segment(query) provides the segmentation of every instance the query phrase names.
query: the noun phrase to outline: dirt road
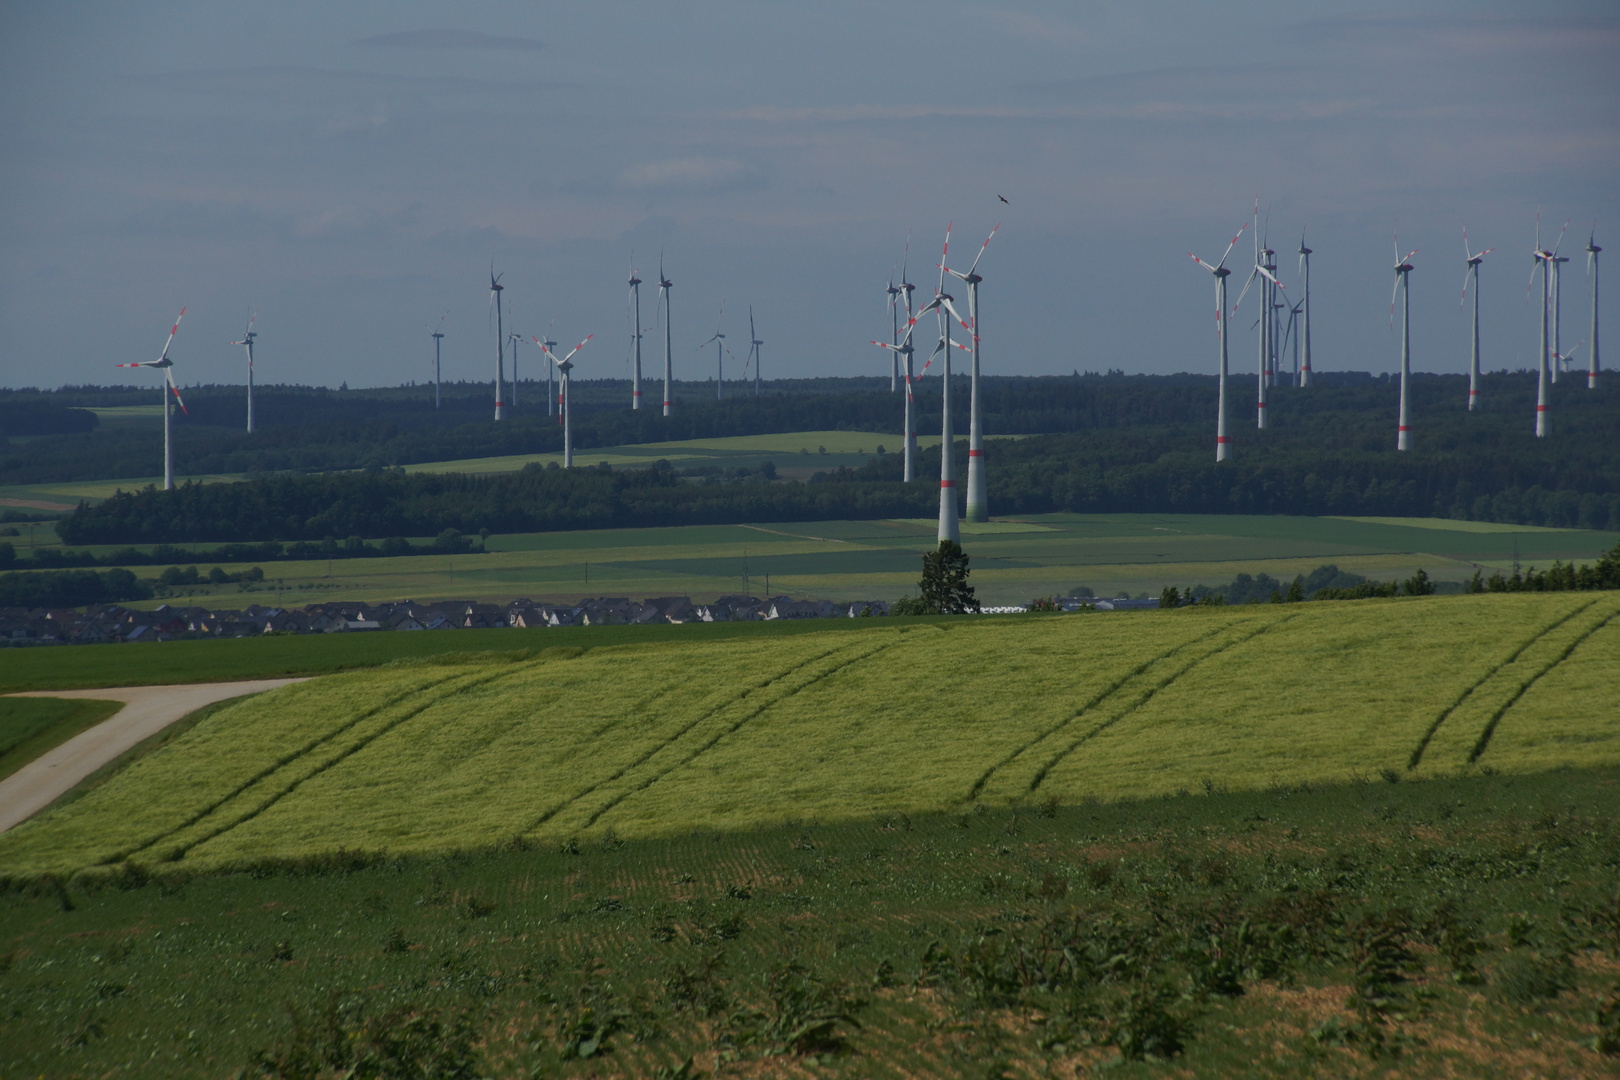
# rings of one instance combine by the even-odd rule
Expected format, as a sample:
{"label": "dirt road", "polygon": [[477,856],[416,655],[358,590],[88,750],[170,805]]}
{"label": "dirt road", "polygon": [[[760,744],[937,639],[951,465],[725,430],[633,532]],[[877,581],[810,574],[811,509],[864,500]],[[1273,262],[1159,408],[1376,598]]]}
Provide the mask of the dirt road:
{"label": "dirt road", "polygon": [[77,690],[25,692],[13,696],[73,698],[121,701],[125,707],[107,720],[83,732],[0,781],[0,833],[11,828],[52,803],[99,768],[186,715],[218,701],[277,688],[303,680],[295,677],[269,680]]}

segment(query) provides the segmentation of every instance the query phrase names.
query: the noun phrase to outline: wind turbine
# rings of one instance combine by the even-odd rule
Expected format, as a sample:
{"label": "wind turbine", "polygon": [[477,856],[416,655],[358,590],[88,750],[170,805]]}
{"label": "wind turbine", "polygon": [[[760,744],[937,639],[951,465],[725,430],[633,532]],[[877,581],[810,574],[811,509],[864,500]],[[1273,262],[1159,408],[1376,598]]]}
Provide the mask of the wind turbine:
{"label": "wind turbine", "polygon": [[1602,249],[1595,244],[1595,224],[1586,249],[1588,256],[1588,275],[1591,280],[1591,346],[1589,360],[1588,389],[1596,389],[1600,369],[1598,303],[1598,272],[1597,255]]}
{"label": "wind turbine", "polygon": [[664,315],[665,333],[665,347],[663,416],[671,416],[672,400],[672,374],[669,294],[673,284],[664,274],[661,254],[659,277],[659,302]]}
{"label": "wind turbine", "polygon": [[[547,384],[546,393],[548,416],[554,416],[559,415],[560,405],[560,388],[553,386],[553,367],[546,367],[546,380]],[[549,338],[550,328],[548,328],[548,338],[538,343],[547,351],[559,343]],[[551,322],[554,327],[555,318]]]}
{"label": "wind turbine", "polygon": [[1299,269],[1302,279],[1303,303],[1301,329],[1301,337],[1303,341],[1303,359],[1299,374],[1299,386],[1303,388],[1309,385],[1311,372],[1310,298],[1309,279],[1309,256],[1313,251],[1305,245],[1305,234],[1303,230],[1299,250],[1300,260]]}
{"label": "wind turbine", "polygon": [[[183,412],[187,412],[172,375],[173,363],[168,354],[170,346],[186,309],[184,306],[176,319],[160,356],[157,361],[134,362],[115,365],[121,368],[149,367],[162,370],[167,391],[172,392]],[[167,392],[163,396],[164,406],[164,490],[171,490],[173,486],[171,423],[172,408]]]}
{"label": "wind turbine", "polygon": [[1228,351],[1226,301],[1227,290],[1226,281],[1231,272],[1225,268],[1224,263],[1244,230],[1248,227],[1246,223],[1233,238],[1219,262],[1213,266],[1190,252],[1189,257],[1213,274],[1216,280],[1216,315],[1219,346],[1219,381],[1216,461],[1224,461],[1228,456],[1229,438],[1226,433],[1227,400]]}
{"label": "wind turbine", "polygon": [[[1271,315],[1269,308],[1269,285],[1262,284],[1259,302],[1263,304],[1258,321],[1260,328],[1258,363],[1257,413],[1257,428],[1264,431],[1267,427],[1267,397],[1268,371],[1271,355],[1269,336]],[[1256,241],[1255,264],[1238,300],[1233,306],[1234,314],[1246,296],[1250,287],[1258,277],[1271,284],[1280,285],[1273,272],[1265,266],[1259,233],[1257,202],[1256,203]],[[1271,253],[1268,247],[1264,252]]]}
{"label": "wind turbine", "polygon": [[[894,283],[892,269],[891,277],[887,286],[887,305],[891,315],[891,342],[898,343],[899,339],[898,319],[899,299],[904,292],[903,288]],[[891,356],[891,393],[898,390],[900,359],[898,352]]]}
{"label": "wind turbine", "polygon": [[960,534],[957,510],[950,394],[951,359],[950,318],[954,318],[966,329],[972,330],[952,305],[953,297],[943,291],[951,226],[949,223],[939,265],[940,273],[934,299],[920,310],[914,318],[918,318],[932,310],[936,313],[940,329],[940,338],[934,352],[944,354],[942,375],[943,379],[940,499],[938,540],[959,542]]}
{"label": "wind turbine", "polygon": [[511,404],[515,410],[518,404],[518,393],[520,382],[518,367],[518,345],[522,340],[522,335],[515,332],[507,337],[512,345],[513,367],[513,377],[511,387]]}
{"label": "wind turbine", "polygon": [[1557,383],[1559,374],[1566,366],[1561,347],[1561,266],[1569,261],[1569,257],[1562,257],[1557,254],[1562,238],[1561,234],[1559,244],[1555,245],[1551,261],[1552,273],[1552,382]]}
{"label": "wind turbine", "polygon": [[1553,262],[1564,234],[1561,230],[1558,244],[1550,251],[1541,247],[1539,231],[1540,211],[1538,207],[1536,222],[1536,246],[1533,255],[1533,268],[1527,288],[1527,300],[1537,272],[1541,271],[1542,285],[1542,298],[1536,421],[1536,434],[1537,438],[1546,437],[1549,432],[1548,404],[1549,330],[1548,324],[1550,280],[1551,272],[1548,268]]}
{"label": "wind turbine", "polygon": [[1480,358],[1478,274],[1480,263],[1494,248],[1486,249],[1477,254],[1470,253],[1465,224],[1463,230],[1466,263],[1467,267],[1460,304],[1460,309],[1466,301],[1470,280],[1474,289],[1474,304],[1472,316],[1472,337],[1468,405],[1468,411],[1475,411],[1477,404]]}
{"label": "wind turbine", "polygon": [[1408,450],[1408,384],[1410,368],[1409,301],[1409,274],[1413,268],[1410,259],[1418,250],[1413,250],[1403,257],[1399,251],[1398,234],[1394,234],[1394,247],[1396,262],[1394,268],[1395,276],[1395,288],[1392,292],[1391,321],[1392,326],[1396,290],[1400,291],[1402,299],[1402,336],[1400,389],[1397,451]]}
{"label": "wind turbine", "polygon": [[441,365],[440,342],[445,335],[441,332],[442,324],[448,312],[446,312],[434,329],[431,334],[435,342],[435,406],[436,410],[440,408],[441,400],[441,381],[440,377]]}
{"label": "wind turbine", "polygon": [[564,459],[563,468],[568,469],[572,466],[570,390],[570,373],[574,366],[570,359],[594,337],[593,333],[582,341],[560,360],[551,351],[548,343],[543,343],[537,338],[532,339],[556,365],[560,373],[561,417],[564,430]]}
{"label": "wind turbine", "polygon": [[874,340],[870,343],[893,352],[896,362],[903,358],[906,387],[904,445],[904,461],[903,482],[908,483],[914,481],[914,454],[916,439],[914,428],[913,359],[913,348],[911,341],[918,317],[908,313],[907,327],[903,335],[896,334],[897,342],[889,343]]}
{"label": "wind turbine", "polygon": [[716,344],[717,350],[717,368],[716,399],[721,401],[723,394],[723,360],[724,340],[725,336],[720,330],[721,319],[723,318],[724,300],[722,300],[717,318],[717,329],[713,336],[697,348],[702,349],[712,342]]}
{"label": "wind turbine", "polygon": [[[750,357],[754,367],[754,395],[757,399],[761,394],[760,360],[760,348],[764,343],[762,339],[758,339],[751,304],[750,306],[750,324],[751,346]],[[745,376],[746,374],[746,361],[745,363]]]}
{"label": "wind turbine", "polygon": [[1296,332],[1304,305],[1303,299],[1290,305],[1285,305],[1289,313],[1282,339],[1282,352],[1287,353],[1291,341],[1293,356],[1293,379],[1296,386],[1304,385],[1301,381],[1302,371],[1300,364],[1301,356],[1300,335]]}
{"label": "wind turbine", "polygon": [[632,410],[639,410],[641,406],[641,378],[642,364],[641,351],[642,329],[640,325],[639,306],[639,286],[642,282],[632,265],[629,281],[630,298],[633,309],[632,341],[633,347]]}
{"label": "wind turbine", "polygon": [[497,362],[495,388],[495,422],[505,419],[505,405],[503,392],[504,374],[504,332],[502,324],[501,303],[501,293],[505,288],[499,284],[499,277],[505,275],[496,275],[493,271],[492,262],[490,279],[491,301],[496,317]]}
{"label": "wind turbine", "polygon": [[246,432],[251,434],[255,431],[253,397],[254,383],[253,342],[257,335],[251,330],[256,317],[256,310],[251,313],[246,326],[243,339],[228,343],[232,345],[240,345],[245,347],[248,367]]}
{"label": "wind turbine", "polygon": [[966,517],[971,523],[988,521],[988,512],[983,453],[979,387],[980,381],[980,339],[978,317],[978,287],[982,279],[976,272],[976,267],[999,227],[999,222],[987,238],[966,274],[942,266],[943,270],[966,283],[968,288],[970,330],[972,341],[972,356],[970,404],[970,425]]}

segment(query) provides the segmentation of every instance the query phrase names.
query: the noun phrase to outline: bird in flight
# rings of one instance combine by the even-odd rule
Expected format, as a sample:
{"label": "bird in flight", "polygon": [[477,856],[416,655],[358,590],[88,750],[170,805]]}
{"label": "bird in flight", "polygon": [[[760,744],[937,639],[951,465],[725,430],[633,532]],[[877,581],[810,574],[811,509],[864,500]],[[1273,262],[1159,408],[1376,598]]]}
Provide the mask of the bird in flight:
{"label": "bird in flight", "polygon": [[1002,195],[998,194],[997,197],[1000,201],[1006,204],[1010,205],[1009,201]]}

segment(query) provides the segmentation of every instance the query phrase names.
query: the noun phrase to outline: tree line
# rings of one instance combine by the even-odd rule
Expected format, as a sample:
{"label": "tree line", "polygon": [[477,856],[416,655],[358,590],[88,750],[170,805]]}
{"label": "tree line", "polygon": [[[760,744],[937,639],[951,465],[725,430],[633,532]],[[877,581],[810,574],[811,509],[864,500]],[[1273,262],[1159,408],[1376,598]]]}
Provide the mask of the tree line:
{"label": "tree line", "polygon": [[[244,405],[239,387],[187,390],[190,416],[175,415],[175,454],[182,475],[384,468],[425,462],[560,451],[561,430],[535,403],[498,425],[489,421],[486,394],[457,393],[435,411],[420,387],[374,391],[337,391],[267,386],[255,395],[257,431],[249,437],[241,428]],[[673,416],[619,407],[616,381],[575,382],[575,448],[810,430],[859,430],[898,437],[904,397],[886,391],[886,379],[818,380],[763,396],[680,402]],[[1199,447],[1212,441],[1215,381],[1205,376],[986,377],[982,385],[984,430],[999,434],[1108,433],[1104,440],[1131,449],[1139,435],[1165,429],[1185,431]],[[1274,445],[1300,427],[1336,446],[1383,452],[1393,447],[1394,386],[1389,380],[1356,373],[1326,373],[1309,390],[1277,389],[1270,407],[1274,429],[1262,435],[1242,422],[1253,411],[1234,404],[1231,423],[1238,447]],[[110,426],[0,447],[0,483],[17,484],[152,476],[162,472],[161,439],[153,429]],[[1483,379],[1484,413],[1465,413],[1465,380],[1450,376],[1417,376],[1412,383],[1417,447],[1435,449],[1495,432],[1516,443],[1526,443],[1524,418],[1534,416],[1534,377],[1503,374]],[[1562,450],[1616,435],[1614,412],[1572,380],[1555,386],[1555,442]],[[51,394],[0,391],[0,404],[25,412],[38,406],[95,416],[64,404],[128,402],[132,392],[71,387]],[[917,384],[919,426],[925,434],[938,429],[939,385],[932,379]],[[953,396],[955,430],[965,434],[968,395],[960,389]]]}
{"label": "tree line", "polygon": [[[1414,380],[1415,450],[1395,453],[1390,380],[1363,378],[1303,390],[1280,387],[1273,398],[1274,426],[1263,432],[1234,425],[1234,458],[1214,463],[1209,379],[1143,377],[989,380],[985,391],[987,428],[1079,425],[1078,429],[990,443],[986,456],[992,514],[1140,512],[1444,517],[1521,524],[1620,529],[1620,416],[1603,394],[1561,383],[1553,438],[1532,438],[1534,379],[1504,375],[1487,381],[1489,409],[1467,414],[1462,380],[1441,376]],[[938,448],[922,453],[917,484],[903,485],[901,454],[876,455],[866,466],[824,472],[808,483],[770,480],[770,470],[718,483],[693,484],[664,465],[636,470],[532,468],[497,476],[413,475],[378,468],[366,473],[277,473],[238,484],[185,484],[174,491],[126,493],[69,515],[57,528],[66,543],[319,542],[338,537],[434,536],[448,528],[467,533],[928,515],[936,507]],[[866,393],[722,402],[664,419],[651,410],[602,412],[575,422],[588,440],[649,441],[654,435],[745,434],[747,427],[804,430],[819,425],[870,426],[899,406],[891,395]],[[514,452],[527,439],[552,439],[553,427],[537,433],[517,422],[479,425],[480,453]],[[959,476],[966,472],[966,445],[955,443]]]}

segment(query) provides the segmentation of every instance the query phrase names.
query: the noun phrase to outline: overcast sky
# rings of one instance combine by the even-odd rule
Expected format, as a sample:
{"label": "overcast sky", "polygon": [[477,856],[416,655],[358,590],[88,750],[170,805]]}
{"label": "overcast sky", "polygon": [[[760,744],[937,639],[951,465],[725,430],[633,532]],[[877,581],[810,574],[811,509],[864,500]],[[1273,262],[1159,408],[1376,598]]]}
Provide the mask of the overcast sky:
{"label": "overcast sky", "polygon": [[[1398,366],[1398,334],[1389,329],[1393,227],[1417,254],[1412,281],[1414,367],[1465,371],[1469,324],[1459,309],[1465,220],[1474,246],[1497,248],[1483,266],[1487,369],[1534,364],[1537,310],[1524,299],[1538,203],[1551,237],[1566,221],[1565,344],[1588,337],[1587,232],[1620,256],[1620,7],[1612,3],[675,3],[557,4],[306,3],[0,4],[0,380],[9,386],[153,380],[111,365],[156,356],[177,310],[190,308],[172,353],[183,383],[240,381],[242,352],[227,345],[257,306],[260,381],[373,386],[432,377],[431,325],[444,313],[446,378],[490,378],[495,346],[486,320],[489,260],[504,274],[507,327],[573,342],[594,331],[580,377],[628,373],[627,270],[655,280],[660,250],[672,280],[677,377],[709,376],[718,307],[738,359],[753,305],[767,377],[887,372],[885,286],[911,232],[911,277],[930,296],[945,225],[954,220],[951,263],[965,265],[994,224],[1002,226],[981,265],[984,364],[989,373],[1214,371],[1213,288],[1186,251],[1216,259],[1259,197],[1291,292],[1301,229],[1309,225],[1316,367],[1384,371]],[[1234,321],[1233,368],[1251,370],[1256,342],[1245,315]],[[1247,235],[1232,256],[1239,284],[1253,258]],[[656,290],[643,285],[643,325],[653,326]],[[646,364],[661,367],[661,335],[648,335]]]}

